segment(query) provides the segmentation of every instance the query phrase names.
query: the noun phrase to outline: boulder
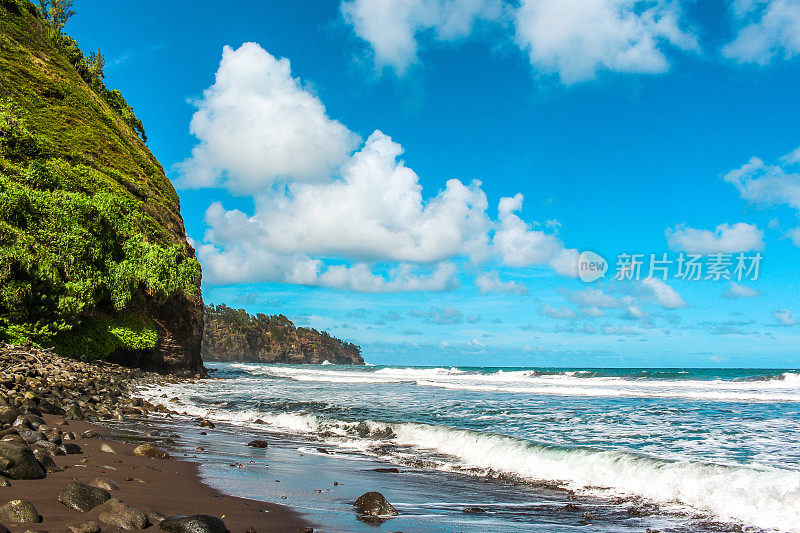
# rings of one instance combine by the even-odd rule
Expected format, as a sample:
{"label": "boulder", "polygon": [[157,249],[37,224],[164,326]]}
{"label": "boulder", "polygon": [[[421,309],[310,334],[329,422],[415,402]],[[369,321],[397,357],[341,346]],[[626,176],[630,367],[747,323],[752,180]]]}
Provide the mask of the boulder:
{"label": "boulder", "polygon": [[267,448],[268,446],[268,442],[264,440],[252,440],[246,445],[250,447],[261,448]]}
{"label": "boulder", "polygon": [[110,445],[106,443],[102,443],[99,448],[102,452],[113,454],[116,454],[116,451]]}
{"label": "boulder", "polygon": [[66,506],[83,512],[87,512],[111,499],[111,495],[105,490],[78,482],[73,481],[68,483],[59,495],[59,501]]}
{"label": "boulder", "polygon": [[396,516],[398,512],[385,498],[380,492],[369,492],[362,495],[355,501],[354,505],[359,513],[365,515],[377,517],[386,516]]}
{"label": "boulder", "polygon": [[38,448],[33,450],[34,455],[41,465],[45,468],[46,472],[55,472],[60,470],[51,455],[46,451]]}
{"label": "boulder", "polygon": [[19,411],[14,408],[7,405],[3,405],[5,406],[0,406],[0,424],[12,424],[20,415]]}
{"label": "boulder", "polygon": [[33,452],[29,447],[5,442],[0,442],[0,474],[11,479],[43,479],[46,475],[45,469],[36,458]]}
{"label": "boulder", "polygon": [[23,439],[27,444],[32,444],[38,441],[47,440],[46,436],[43,432],[30,430],[20,427],[18,429],[18,433]]}
{"label": "boulder", "polygon": [[116,498],[112,498],[95,508],[99,521],[107,524],[127,530],[144,529],[148,524],[148,519],[145,513],[137,509],[133,508]]}
{"label": "boulder", "polygon": [[145,511],[148,517],[148,521],[152,524],[158,524],[167,517],[165,515],[156,510],[148,507]]}
{"label": "boulder", "polygon": [[89,521],[78,524],[73,524],[65,526],[73,533],[100,533],[101,529],[100,525],[93,521]]}
{"label": "boulder", "polygon": [[227,529],[223,521],[219,518],[212,516],[199,514],[190,516],[175,516],[166,518],[160,522],[159,527],[160,529],[169,533],[226,533]]}
{"label": "boulder", "polygon": [[19,427],[21,426],[31,428],[29,429],[38,430],[42,426],[46,426],[46,423],[42,417],[34,414],[21,414],[14,423],[14,426]]}
{"label": "boulder", "polygon": [[66,455],[82,454],[82,449],[78,444],[71,442],[66,442],[59,446],[58,445],[58,450],[62,451]]}
{"label": "boulder", "polygon": [[169,458],[169,454],[163,451],[156,448],[150,444],[143,444],[133,449],[133,454],[139,456],[152,458],[167,459]]}
{"label": "boulder", "polygon": [[92,486],[107,491],[118,490],[121,488],[117,483],[110,479],[102,477],[97,477],[89,483]]}
{"label": "boulder", "polygon": [[65,413],[65,417],[69,420],[86,420],[86,416],[81,409],[77,404],[71,404],[66,408]]}
{"label": "boulder", "polygon": [[40,411],[46,414],[55,415],[61,416],[65,414],[65,410],[62,408],[46,400],[39,401],[39,406]]}
{"label": "boulder", "polygon": [[13,500],[0,507],[0,521],[4,522],[19,523],[42,523],[42,518],[38,513],[34,505],[29,502],[21,500]]}

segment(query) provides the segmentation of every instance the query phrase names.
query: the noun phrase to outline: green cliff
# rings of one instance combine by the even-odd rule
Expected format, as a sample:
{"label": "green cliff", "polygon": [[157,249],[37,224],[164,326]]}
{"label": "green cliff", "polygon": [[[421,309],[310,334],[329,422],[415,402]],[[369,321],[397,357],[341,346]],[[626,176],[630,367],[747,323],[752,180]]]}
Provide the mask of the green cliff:
{"label": "green cliff", "polygon": [[321,332],[311,328],[296,327],[289,319],[282,315],[250,315],[246,311],[234,309],[222,304],[217,306],[211,305],[205,307],[205,328],[202,344],[203,359],[207,361],[312,364],[321,364],[326,361],[335,364],[364,364],[359,347],[331,336],[326,332]]}
{"label": "green cliff", "polygon": [[196,371],[201,369],[202,303],[200,292],[200,266],[186,240],[178,196],[157,160],[146,147],[143,126],[118,91],[108,90],[103,81],[103,58],[97,53],[85,58],[72,38],[62,34],[65,13],[43,11],[26,0],[0,0],[0,340],[19,343],[28,340],[83,359],[101,358],[162,371]]}

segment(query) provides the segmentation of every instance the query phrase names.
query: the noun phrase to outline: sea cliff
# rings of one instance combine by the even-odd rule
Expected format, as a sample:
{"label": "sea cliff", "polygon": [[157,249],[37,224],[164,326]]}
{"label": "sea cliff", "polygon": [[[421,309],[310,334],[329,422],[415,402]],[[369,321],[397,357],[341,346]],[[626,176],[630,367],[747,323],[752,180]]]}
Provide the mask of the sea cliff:
{"label": "sea cliff", "polygon": [[144,127],[119,91],[108,89],[103,80],[104,58],[99,51],[86,56],[62,28],[69,13],[45,12],[26,0],[0,0],[0,340],[19,344],[30,341],[80,359],[107,359],[121,364],[166,372],[201,372],[200,348],[203,316],[200,288],[201,270],[192,247],[187,243],[178,196],[159,162],[147,148]]}

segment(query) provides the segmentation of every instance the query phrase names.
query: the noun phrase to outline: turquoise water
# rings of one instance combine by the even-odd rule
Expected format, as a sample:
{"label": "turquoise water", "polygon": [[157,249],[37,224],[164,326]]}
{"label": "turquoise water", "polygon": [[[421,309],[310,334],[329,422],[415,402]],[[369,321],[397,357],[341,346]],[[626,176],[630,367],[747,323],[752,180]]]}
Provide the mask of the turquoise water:
{"label": "turquoise water", "polygon": [[189,415],[209,417],[247,428],[260,428],[307,440],[310,445],[296,449],[313,456],[316,442],[329,447],[342,460],[378,460],[431,473],[456,473],[469,479],[500,479],[504,485],[545,486],[626,508],[632,503],[658,506],[659,512],[696,520],[712,521],[779,530],[800,530],[800,373],[795,370],[727,369],[651,369],[461,368],[300,366],[235,364],[212,364],[214,379],[144,391],[145,397],[178,396],[178,407]]}

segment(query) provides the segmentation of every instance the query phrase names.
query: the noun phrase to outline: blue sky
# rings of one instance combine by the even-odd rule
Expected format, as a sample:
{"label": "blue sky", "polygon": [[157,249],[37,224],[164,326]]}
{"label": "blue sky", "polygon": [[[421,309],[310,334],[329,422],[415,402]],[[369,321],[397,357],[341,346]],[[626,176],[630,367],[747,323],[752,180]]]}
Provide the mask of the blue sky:
{"label": "blue sky", "polygon": [[[278,313],[360,344],[368,362],[409,364],[601,366],[797,366],[800,331],[800,144],[800,4],[797,0],[685,2],[617,0],[446,0],[313,2],[145,3],[123,13],[113,3],[78,0],[67,29],[85,50],[102,49],[107,85],[120,89],[146,126],[149,146],[179,189],[186,227],[204,267],[203,299],[259,312]],[[674,260],[680,252],[762,254],[760,278],[740,282],[612,279],[618,253],[667,254]],[[576,255],[587,249],[601,254],[611,266],[606,278],[586,284],[576,277]]]}

